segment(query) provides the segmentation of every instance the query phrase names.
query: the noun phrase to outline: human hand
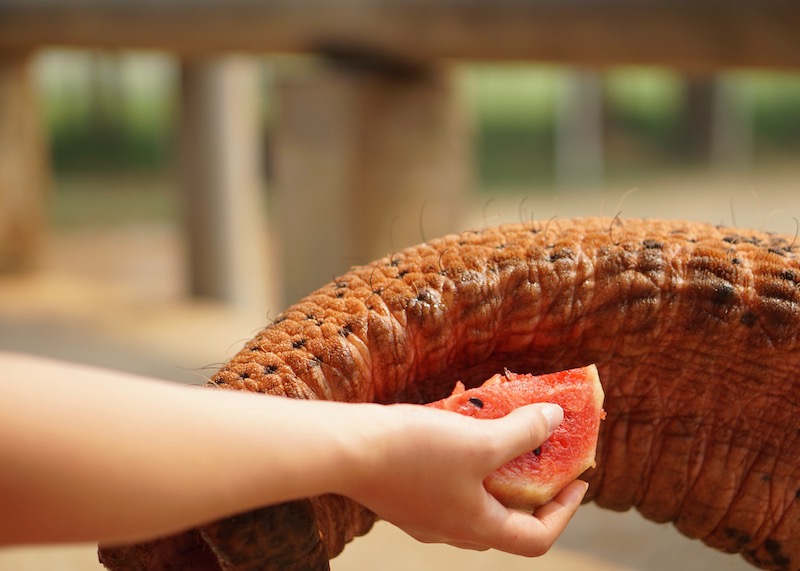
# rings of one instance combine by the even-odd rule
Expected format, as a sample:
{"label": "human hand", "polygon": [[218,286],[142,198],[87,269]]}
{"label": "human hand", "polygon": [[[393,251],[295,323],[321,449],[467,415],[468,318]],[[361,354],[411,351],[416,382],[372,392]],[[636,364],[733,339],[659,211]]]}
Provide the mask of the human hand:
{"label": "human hand", "polygon": [[554,499],[531,514],[506,508],[485,490],[482,482],[494,470],[508,461],[540,446],[560,423],[564,413],[557,405],[535,404],[519,408],[501,419],[479,420],[448,412],[418,406],[398,405],[383,408],[384,412],[370,430],[363,471],[356,470],[357,476],[349,480],[344,493],[376,512],[378,516],[398,526],[417,540],[428,543],[447,543],[458,547],[482,550],[493,548],[524,556],[541,556],[552,546],[578,508],[588,486],[585,482],[577,481],[566,487]]}

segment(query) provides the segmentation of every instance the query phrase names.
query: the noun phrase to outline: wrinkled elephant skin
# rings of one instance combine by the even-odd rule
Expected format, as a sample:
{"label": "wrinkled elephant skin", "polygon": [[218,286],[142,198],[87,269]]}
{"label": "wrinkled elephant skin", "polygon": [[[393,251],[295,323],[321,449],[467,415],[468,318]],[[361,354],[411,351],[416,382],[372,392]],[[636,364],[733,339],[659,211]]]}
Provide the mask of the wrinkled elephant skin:
{"label": "wrinkled elephant skin", "polygon": [[[295,397],[378,402],[427,402],[448,395],[456,378],[473,385],[502,369],[538,373],[597,363],[604,387],[608,417],[601,431],[597,468],[586,475],[591,485],[588,497],[602,506],[621,511],[634,507],[651,520],[674,523],[681,532],[724,551],[738,552],[759,568],[800,570],[800,266],[794,237],[692,223],[589,219],[512,225],[453,235],[414,247],[352,270],[291,307],[252,340],[211,380],[215,386]],[[174,545],[189,545],[203,555],[213,551],[219,569],[328,569],[328,559],[339,553],[347,541],[369,529],[375,516],[347,499],[327,496],[248,513],[155,543],[101,550],[104,562],[114,570],[181,568]]]}

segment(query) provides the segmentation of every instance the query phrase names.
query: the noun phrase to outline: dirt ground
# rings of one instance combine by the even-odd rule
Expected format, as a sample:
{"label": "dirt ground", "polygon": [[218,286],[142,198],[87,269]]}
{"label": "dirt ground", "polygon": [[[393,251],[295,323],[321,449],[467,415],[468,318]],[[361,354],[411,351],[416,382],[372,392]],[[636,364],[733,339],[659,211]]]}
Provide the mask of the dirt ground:
{"label": "dirt ground", "polygon": [[[130,224],[106,229],[75,228],[51,233],[43,262],[36,272],[22,276],[0,278],[0,350],[18,350],[111,367],[188,383],[200,382],[267,320],[263,315],[238,314],[220,305],[187,300],[182,295],[181,240],[175,227],[163,222]],[[571,569],[590,571],[750,569],[739,557],[717,553],[679,535],[671,526],[649,523],[634,513],[610,513],[587,504],[550,553],[536,562],[495,552],[477,553],[417,543],[388,524],[379,524],[367,537],[356,539],[332,565],[334,571],[398,570]],[[755,227],[795,234],[800,205],[800,169],[787,169],[753,179],[747,176],[714,177],[696,176],[651,183],[633,193],[622,187],[594,193],[565,192],[553,198],[516,194],[494,199],[472,198],[473,208],[463,224],[463,229],[521,219],[622,213],[623,217],[687,218]],[[0,549],[0,571],[86,571],[99,569],[93,545]]]}

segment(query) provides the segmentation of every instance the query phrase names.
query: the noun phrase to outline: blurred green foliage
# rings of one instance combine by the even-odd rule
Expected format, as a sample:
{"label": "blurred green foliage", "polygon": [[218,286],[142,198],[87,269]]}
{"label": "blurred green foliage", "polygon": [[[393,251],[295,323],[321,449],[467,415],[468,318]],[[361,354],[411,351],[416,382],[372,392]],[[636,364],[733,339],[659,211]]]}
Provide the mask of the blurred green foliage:
{"label": "blurred green foliage", "polygon": [[38,77],[49,137],[53,164],[58,172],[162,169],[170,162],[176,110],[177,72],[175,63],[168,58],[156,55],[130,54],[113,55],[92,53],[59,51],[46,53],[39,62]]}
{"label": "blurred green foliage", "polygon": [[[670,70],[643,68],[617,68],[604,72],[603,79],[606,177],[610,179],[627,177],[647,171],[668,171],[699,166],[708,162],[716,84],[721,84],[735,97],[749,132],[754,164],[759,162],[797,160],[800,152],[800,74],[742,72],[730,73],[717,77],[687,77]],[[482,66],[469,68],[465,88],[476,115],[478,172],[482,188],[551,185],[554,180],[555,109],[562,94],[563,72],[560,68],[537,66]],[[691,107],[700,105],[704,118]]]}
{"label": "blurred green foliage", "polygon": [[[57,172],[167,170],[172,162],[177,108],[178,71],[176,62],[166,56],[143,54],[99,54],[59,51],[46,53],[39,61],[38,74],[52,148],[52,156]],[[563,90],[563,69],[555,66],[513,65],[480,65],[465,67],[462,84],[466,98],[474,112],[476,136],[476,168],[481,188],[552,185],[554,178],[554,148],[556,108]],[[610,178],[647,170],[665,170],[700,164],[707,160],[702,104],[700,116],[689,107],[697,104],[687,86],[699,84],[671,70],[619,68],[606,71],[603,76],[606,176]],[[724,75],[726,84],[743,104],[754,161],[794,159],[800,152],[800,74],[738,72]],[[708,92],[705,103],[713,103],[713,92]],[[713,86],[712,78],[700,79]]]}
{"label": "blurred green foliage", "polygon": [[507,66],[480,66],[467,69],[463,83],[465,94],[474,113],[476,134],[476,165],[480,187],[550,184],[553,179],[554,108],[559,77],[558,67]]}
{"label": "blurred green foliage", "polygon": [[741,79],[744,84],[743,88],[749,89],[752,94],[754,130],[759,140],[769,151],[789,148],[793,154],[800,148],[800,74],[786,75],[766,74],[743,75]]}

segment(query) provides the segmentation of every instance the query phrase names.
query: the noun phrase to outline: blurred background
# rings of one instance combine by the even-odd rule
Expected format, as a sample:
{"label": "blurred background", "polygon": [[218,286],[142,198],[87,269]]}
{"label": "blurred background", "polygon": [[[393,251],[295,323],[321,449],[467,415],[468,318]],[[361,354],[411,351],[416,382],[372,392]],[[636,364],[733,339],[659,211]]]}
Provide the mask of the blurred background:
{"label": "blurred background", "polygon": [[[249,337],[292,302],[349,267],[443,233],[520,220],[597,215],[701,220],[796,234],[800,206],[800,73],[785,65],[728,65],[724,53],[716,65],[645,65],[636,57],[597,64],[593,57],[516,61],[440,58],[433,63],[339,45],[297,54],[190,53],[97,46],[56,48],[39,39],[34,50],[0,43],[0,350],[17,350],[111,367],[187,383],[201,383]],[[540,562],[419,545],[384,524],[352,545],[332,564],[335,570],[480,568],[663,569],[746,569],[738,558],[713,552],[635,514],[609,514],[587,505],[554,550]],[[0,550],[0,569],[97,569],[92,546]],[[21,37],[24,26],[4,29],[0,3],[0,38]]]}

